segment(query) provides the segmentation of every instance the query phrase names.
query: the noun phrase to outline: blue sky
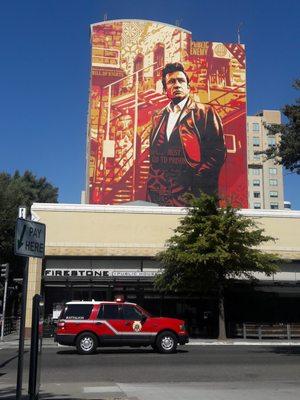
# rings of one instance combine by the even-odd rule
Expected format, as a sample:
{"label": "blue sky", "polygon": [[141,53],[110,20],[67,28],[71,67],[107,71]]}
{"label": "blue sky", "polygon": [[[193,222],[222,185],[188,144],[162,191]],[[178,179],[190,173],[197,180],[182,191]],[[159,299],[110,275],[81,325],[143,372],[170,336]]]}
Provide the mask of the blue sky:
{"label": "blue sky", "polygon": [[[106,13],[108,19],[130,18],[155,20],[175,25],[178,20],[182,27],[192,32],[194,41],[236,42],[238,23],[243,22],[241,30],[241,42],[245,44],[247,57],[248,114],[253,114],[262,109],[278,109],[287,103],[293,102],[299,94],[292,87],[293,80],[300,77],[300,23],[300,2],[296,0],[268,0],[212,1],[188,0],[182,1],[138,0],[2,0],[0,14],[0,47],[1,51],[0,76],[0,132],[1,136],[0,157],[0,170],[12,173],[18,168],[22,173],[28,168],[38,176],[46,176],[50,182],[59,187],[59,201],[65,203],[79,203],[81,190],[85,187],[85,156],[90,60],[89,25],[101,21]],[[285,199],[291,201],[294,209],[300,209],[300,176],[285,173]]]}

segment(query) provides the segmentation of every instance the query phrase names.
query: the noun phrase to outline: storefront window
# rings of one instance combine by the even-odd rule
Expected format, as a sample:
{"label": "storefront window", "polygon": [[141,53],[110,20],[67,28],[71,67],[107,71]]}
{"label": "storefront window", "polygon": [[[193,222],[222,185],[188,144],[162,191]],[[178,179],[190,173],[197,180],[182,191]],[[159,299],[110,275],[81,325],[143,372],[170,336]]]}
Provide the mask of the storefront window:
{"label": "storefront window", "polygon": [[260,141],[259,137],[253,137],[253,146],[256,147],[260,146]]}

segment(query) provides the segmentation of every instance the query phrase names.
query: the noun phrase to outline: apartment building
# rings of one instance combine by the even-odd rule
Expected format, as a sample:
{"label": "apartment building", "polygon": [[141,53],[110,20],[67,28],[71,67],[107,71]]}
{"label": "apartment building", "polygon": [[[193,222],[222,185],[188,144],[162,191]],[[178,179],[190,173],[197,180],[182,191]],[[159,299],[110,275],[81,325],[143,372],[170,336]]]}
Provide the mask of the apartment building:
{"label": "apartment building", "polygon": [[283,173],[282,166],[275,163],[274,160],[266,160],[265,156],[261,154],[257,154],[257,152],[264,150],[270,146],[277,144],[280,139],[280,135],[269,131],[266,125],[281,124],[281,115],[280,111],[274,110],[264,110],[254,116],[247,116],[247,134],[248,176],[248,192],[249,208],[260,209],[284,209],[284,200]]}

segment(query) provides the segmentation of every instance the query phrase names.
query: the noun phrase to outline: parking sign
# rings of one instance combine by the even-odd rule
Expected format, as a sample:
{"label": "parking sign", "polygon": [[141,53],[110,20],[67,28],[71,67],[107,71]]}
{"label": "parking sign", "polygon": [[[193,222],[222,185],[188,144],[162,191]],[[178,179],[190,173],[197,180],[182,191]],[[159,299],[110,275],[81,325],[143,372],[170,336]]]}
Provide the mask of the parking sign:
{"label": "parking sign", "polygon": [[45,224],[39,223],[29,220],[18,218],[17,221],[15,235],[15,245],[14,247],[16,255],[22,256],[42,258],[44,257],[45,249],[45,238],[46,228]]}

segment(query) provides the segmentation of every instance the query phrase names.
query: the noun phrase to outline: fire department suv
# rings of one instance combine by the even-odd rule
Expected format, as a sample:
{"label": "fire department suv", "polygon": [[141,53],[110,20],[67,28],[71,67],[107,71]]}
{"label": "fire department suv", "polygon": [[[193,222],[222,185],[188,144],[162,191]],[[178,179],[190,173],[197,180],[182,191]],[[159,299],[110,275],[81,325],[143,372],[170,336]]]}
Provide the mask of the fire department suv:
{"label": "fire department suv", "polygon": [[178,319],[162,317],[153,317],[139,306],[133,303],[124,302],[84,301],[71,301],[66,304],[57,323],[57,328],[55,334],[55,341],[62,345],[75,346],[80,354],[89,354],[95,352],[96,348],[100,346],[129,346],[133,347],[148,346],[152,346],[153,349],[162,353],[171,353],[175,352],[178,344],[183,345],[189,341],[184,321]]}

